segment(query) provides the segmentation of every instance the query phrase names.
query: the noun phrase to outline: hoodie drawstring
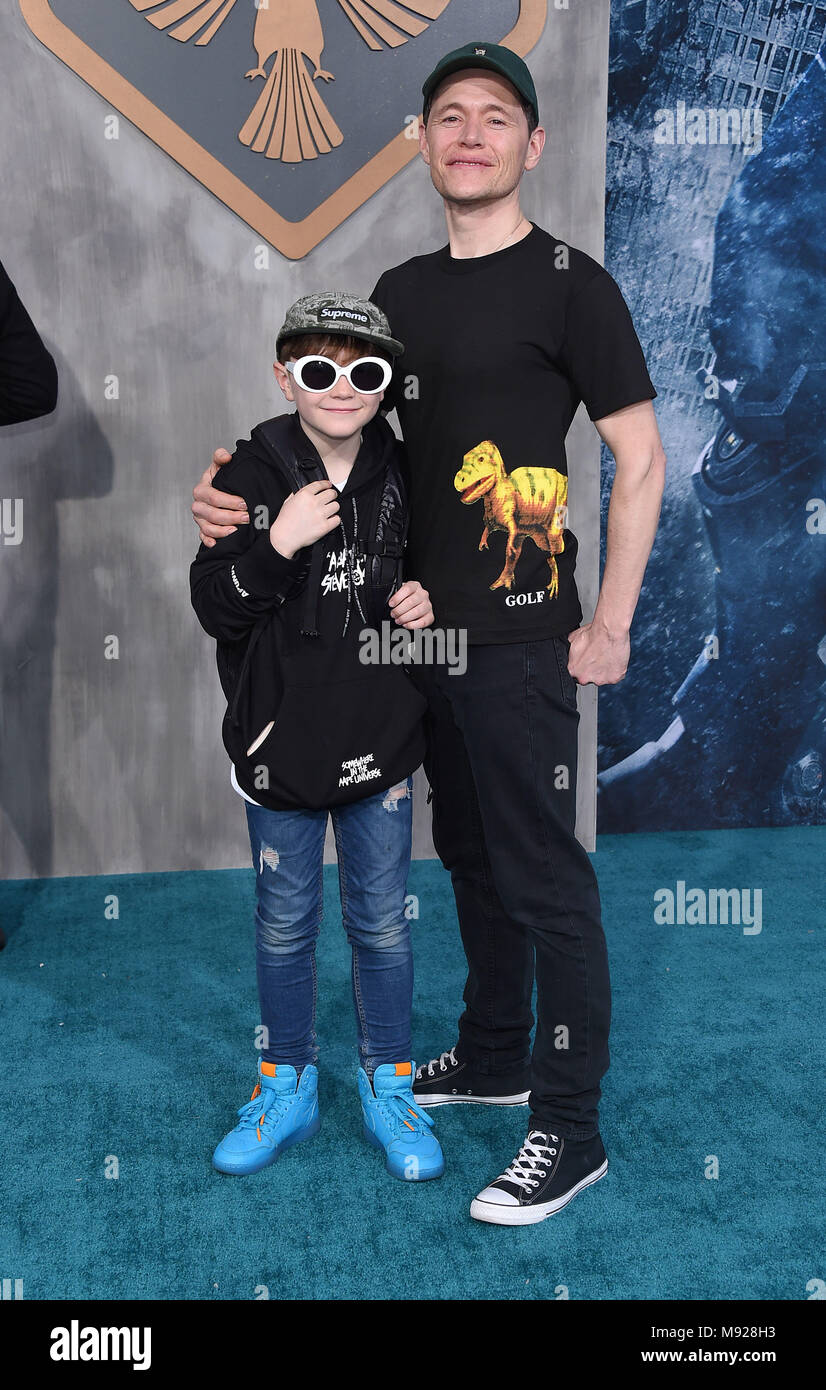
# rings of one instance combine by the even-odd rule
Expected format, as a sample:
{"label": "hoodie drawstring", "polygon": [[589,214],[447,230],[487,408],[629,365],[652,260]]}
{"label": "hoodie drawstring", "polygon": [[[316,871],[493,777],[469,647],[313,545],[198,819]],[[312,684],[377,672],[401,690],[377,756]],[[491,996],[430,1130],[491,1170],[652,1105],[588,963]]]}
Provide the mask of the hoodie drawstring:
{"label": "hoodie drawstring", "polygon": [[[314,545],[304,604],[301,636],[319,637],[318,619],[321,573],[325,549],[323,537]],[[346,613],[341,635],[345,636],[348,629],[353,596],[363,623],[367,622],[358,592],[352,556],[342,513],[338,522],[342,538],[344,559],[348,577]],[[362,556],[363,551],[358,538],[358,513],[355,497],[351,497],[351,506],[353,517],[353,537],[352,546],[354,553],[358,545],[358,558]]]}
{"label": "hoodie drawstring", "polygon": [[[355,577],[351,554],[348,545],[346,533],[342,517],[339,522],[344,542],[344,553],[348,576],[346,613],[341,635],[345,637],[349,624],[352,598],[354,597],[363,622],[367,621],[362,607],[355,581]],[[355,497],[351,497],[351,503],[353,514],[353,552],[359,544],[358,537],[358,515]],[[361,557],[361,547],[359,546],[358,556]]]}

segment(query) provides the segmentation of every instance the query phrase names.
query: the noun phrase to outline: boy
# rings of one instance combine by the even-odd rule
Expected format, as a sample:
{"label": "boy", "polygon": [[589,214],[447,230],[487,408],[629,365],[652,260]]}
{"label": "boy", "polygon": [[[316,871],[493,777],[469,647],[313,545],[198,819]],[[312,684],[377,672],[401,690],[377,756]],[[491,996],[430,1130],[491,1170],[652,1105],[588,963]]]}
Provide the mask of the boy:
{"label": "boy", "polygon": [[404,902],[411,847],[412,774],[423,760],[423,700],[403,666],[367,665],[360,660],[359,630],[389,618],[411,630],[434,621],[428,594],[416,581],[399,584],[407,524],[403,450],[378,412],[402,344],[392,338],[386,316],[371,302],[332,290],[303,297],[289,310],[276,342],[275,380],[297,411],[258,425],[221,472],[220,488],[244,497],[251,523],[199,552],[191,568],[191,600],[204,629],[218,641],[218,668],[228,705],[222,731],[236,790],[244,797],[256,880],[256,960],[264,1039],[257,1085],[236,1126],[217,1146],[212,1162],[222,1173],[252,1174],[318,1131],[315,944],[322,915],[322,864],[327,815],[332,814],[337,848],[343,920],[352,949],[352,976],[360,1062],[358,1081],[366,1139],[384,1150],[389,1173],[414,1181],[441,1176],[445,1163],[429,1117],[414,1100],[410,1037],[412,958]]}

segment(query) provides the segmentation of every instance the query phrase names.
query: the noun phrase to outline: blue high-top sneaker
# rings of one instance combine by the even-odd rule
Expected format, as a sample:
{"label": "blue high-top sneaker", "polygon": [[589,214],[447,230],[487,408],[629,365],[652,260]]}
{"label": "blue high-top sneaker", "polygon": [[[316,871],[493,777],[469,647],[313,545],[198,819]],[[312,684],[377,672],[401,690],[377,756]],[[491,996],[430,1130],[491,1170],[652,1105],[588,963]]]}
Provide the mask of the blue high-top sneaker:
{"label": "blue high-top sneaker", "polygon": [[398,1179],[413,1181],[440,1177],[444,1171],[444,1158],[439,1142],[431,1132],[434,1121],[416,1102],[412,1088],[415,1067],[413,1063],[379,1065],[374,1074],[372,1085],[365,1071],[359,1067],[358,1082],[364,1121],[364,1136],[371,1144],[385,1150],[387,1171]]}
{"label": "blue high-top sneaker", "polygon": [[259,1058],[259,1081],[249,1102],[237,1111],[241,1122],[221,1140],[213,1155],[213,1166],[221,1172],[236,1175],[254,1173],[275,1161],[284,1150],[315,1135],[320,1127],[317,1093],[318,1072],[314,1065],[304,1066],[299,1080],[294,1066],[266,1062]]}

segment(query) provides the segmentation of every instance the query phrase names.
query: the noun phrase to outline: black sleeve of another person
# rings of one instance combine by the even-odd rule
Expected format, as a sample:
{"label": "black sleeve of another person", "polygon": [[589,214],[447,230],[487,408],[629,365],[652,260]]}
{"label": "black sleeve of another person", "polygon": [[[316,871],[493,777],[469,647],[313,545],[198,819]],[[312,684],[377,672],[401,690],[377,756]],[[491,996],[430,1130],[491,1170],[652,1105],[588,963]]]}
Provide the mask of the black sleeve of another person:
{"label": "black sleeve of another person", "polygon": [[629,311],[617,284],[606,271],[600,270],[575,294],[567,309],[563,355],[565,367],[592,421],[644,400],[654,399],[657,394],[650,380],[643,352],[635,331]]}
{"label": "black sleeve of another person", "polygon": [[57,402],[58,382],[56,366],[19,297],[4,267],[0,263],[0,426],[13,424],[45,415],[54,410]]}

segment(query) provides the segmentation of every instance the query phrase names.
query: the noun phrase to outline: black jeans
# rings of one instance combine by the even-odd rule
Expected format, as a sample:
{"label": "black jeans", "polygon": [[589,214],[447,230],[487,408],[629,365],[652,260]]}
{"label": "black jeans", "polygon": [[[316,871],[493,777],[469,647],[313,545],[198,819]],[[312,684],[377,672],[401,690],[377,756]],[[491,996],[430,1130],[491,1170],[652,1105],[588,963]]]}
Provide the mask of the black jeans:
{"label": "black jeans", "polygon": [[[431,786],[434,848],[451,876],[468,971],[457,1053],[479,1072],[523,1083],[530,1066],[531,1118],[569,1139],[585,1139],[597,1133],[600,1081],[609,1066],[610,984],[597,881],[588,855],[575,837],[577,734],[576,682],[567,670],[568,638],[550,638],[528,642],[467,646],[467,671],[453,676],[446,665],[414,667],[416,682],[428,698],[426,773]],[[530,1052],[531,996],[534,973],[537,987],[537,1026],[532,1057]]]}

